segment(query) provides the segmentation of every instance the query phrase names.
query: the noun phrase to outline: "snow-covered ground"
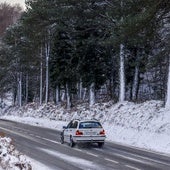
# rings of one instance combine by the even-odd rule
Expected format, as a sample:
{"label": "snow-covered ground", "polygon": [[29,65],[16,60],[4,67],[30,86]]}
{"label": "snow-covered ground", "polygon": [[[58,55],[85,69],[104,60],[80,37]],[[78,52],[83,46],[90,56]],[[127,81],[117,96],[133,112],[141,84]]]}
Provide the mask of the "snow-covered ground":
{"label": "snow-covered ground", "polygon": [[136,104],[131,102],[127,102],[119,103],[115,104],[111,102],[105,103],[101,103],[95,104],[91,109],[86,105],[80,105],[70,111],[65,110],[63,107],[56,106],[52,104],[44,105],[40,107],[33,103],[29,105],[25,106],[21,108],[11,108],[5,111],[5,114],[1,118],[9,119],[11,120],[18,121],[38,126],[42,126],[55,129],[62,129],[62,126],[67,124],[70,120],[76,118],[85,119],[89,119],[93,118],[97,119],[101,121],[106,131],[107,140],[128,145],[145,149],[164,153],[170,155],[170,109],[165,109],[163,106],[163,102],[159,101],[147,101],[147,102]]}
{"label": "snow-covered ground", "polygon": [[15,147],[11,138],[5,136],[5,134],[1,132],[0,143],[0,169],[11,170],[21,170],[19,169],[26,170],[31,170],[31,163],[32,162],[28,161],[27,157],[15,149]]}

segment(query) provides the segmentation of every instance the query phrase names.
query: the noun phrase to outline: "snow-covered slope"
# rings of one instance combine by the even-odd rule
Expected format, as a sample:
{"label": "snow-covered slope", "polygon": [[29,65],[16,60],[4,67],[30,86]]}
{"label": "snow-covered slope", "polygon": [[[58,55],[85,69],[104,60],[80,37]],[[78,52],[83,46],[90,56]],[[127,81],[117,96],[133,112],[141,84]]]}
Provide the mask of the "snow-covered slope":
{"label": "snow-covered slope", "polygon": [[31,170],[32,168],[30,161],[28,161],[27,157],[19,152],[20,151],[17,151],[12,143],[12,139],[4,136],[5,137],[0,137],[0,168],[7,170]]}
{"label": "snow-covered slope", "polygon": [[46,126],[52,128],[61,129],[62,126],[72,119],[78,118],[81,119],[89,119],[94,118],[100,120],[103,124],[106,131],[107,136],[107,140],[121,143],[139,147],[151,150],[168,153],[170,154],[170,110],[163,108],[163,102],[159,101],[148,101],[146,102],[137,104],[130,102],[117,103],[115,104],[111,102],[105,103],[101,103],[95,104],[91,109],[86,105],[80,105],[70,111],[65,110],[63,107],[56,106],[52,103],[47,105],[40,106],[40,107],[33,103],[28,105],[21,108],[11,108],[7,110],[4,114],[3,118],[15,120],[33,124],[42,126]]}

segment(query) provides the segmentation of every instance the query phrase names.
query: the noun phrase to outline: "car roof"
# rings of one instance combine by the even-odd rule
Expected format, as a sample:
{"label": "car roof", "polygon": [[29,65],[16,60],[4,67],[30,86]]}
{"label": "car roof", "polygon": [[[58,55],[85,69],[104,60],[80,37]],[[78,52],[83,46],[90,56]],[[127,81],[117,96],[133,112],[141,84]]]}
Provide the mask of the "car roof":
{"label": "car roof", "polygon": [[85,119],[83,120],[75,119],[72,121],[84,122],[88,122],[86,121],[91,122],[100,122],[96,119]]}

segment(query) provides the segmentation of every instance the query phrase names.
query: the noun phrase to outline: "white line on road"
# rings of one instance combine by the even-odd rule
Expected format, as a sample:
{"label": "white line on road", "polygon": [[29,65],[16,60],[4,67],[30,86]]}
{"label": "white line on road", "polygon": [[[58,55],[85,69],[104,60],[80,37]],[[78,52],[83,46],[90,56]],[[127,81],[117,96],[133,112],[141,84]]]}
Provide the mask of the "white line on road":
{"label": "white line on road", "polygon": [[40,138],[41,138],[41,136],[35,135],[35,137]]}
{"label": "white line on road", "polygon": [[85,152],[83,150],[76,148],[73,149],[76,150],[80,152],[83,152],[89,155],[96,157],[100,157],[99,156],[90,152],[85,151]]}
{"label": "white line on road", "polygon": [[52,140],[42,137],[39,137],[39,138],[53,143],[57,144],[61,144],[62,143]]}
{"label": "white line on road", "polygon": [[87,154],[97,157],[100,157],[98,155],[88,152],[84,152]]}
{"label": "white line on road", "polygon": [[[20,132],[15,132],[15,131],[4,128],[0,127],[0,129],[10,132],[10,133],[18,135],[33,141],[38,142],[43,144],[45,144],[40,141],[37,141],[35,137],[24,134],[18,133]],[[49,140],[49,139],[44,138],[40,137],[39,139],[43,139],[48,141],[52,141],[51,142],[59,144],[59,142]],[[37,139],[38,139],[38,138],[37,137]]]}
{"label": "white line on road", "polygon": [[80,152],[82,152],[82,150],[77,148],[74,148],[74,150],[76,150]]}
{"label": "white line on road", "polygon": [[111,159],[105,158],[105,160],[113,163],[117,164],[120,163],[116,161]]}
{"label": "white line on road", "polygon": [[153,165],[153,163],[148,161],[149,160],[141,160],[137,158],[129,157],[118,153],[114,153],[114,156],[117,156],[121,158],[135,162],[136,162],[149,165]]}
{"label": "white line on road", "polygon": [[[131,158],[134,157],[136,158],[134,159],[142,160],[143,158],[143,164],[145,161],[145,163],[149,162],[147,163],[151,165],[154,163],[151,164],[151,162],[153,162],[157,164],[157,163],[162,164],[169,166],[170,164],[168,163],[163,162],[159,160],[155,160],[155,159],[140,155],[133,153],[128,153],[130,157],[131,154]],[[147,153],[151,153],[155,154],[157,152],[150,152],[150,151]],[[130,158],[129,156],[128,160]],[[129,147],[132,148],[134,147]],[[95,149],[98,150],[100,149]],[[160,155],[162,155],[161,153]],[[123,155],[122,157],[124,157]],[[141,150],[142,152],[142,149]],[[115,156],[115,153],[114,154]]]}
{"label": "white line on road", "polygon": [[88,160],[87,160],[83,158],[76,157],[72,155],[69,155],[55,151],[47,149],[39,148],[38,149],[47,153],[56,157],[60,159],[68,162],[74,165],[75,166],[80,167],[78,166],[82,167],[80,169],[96,170],[96,169],[100,170],[104,169],[98,164],[96,164],[91,160],[92,161]]}
{"label": "white line on road", "polygon": [[140,170],[140,169],[133,166],[127,165],[125,165],[125,166],[134,170]]}

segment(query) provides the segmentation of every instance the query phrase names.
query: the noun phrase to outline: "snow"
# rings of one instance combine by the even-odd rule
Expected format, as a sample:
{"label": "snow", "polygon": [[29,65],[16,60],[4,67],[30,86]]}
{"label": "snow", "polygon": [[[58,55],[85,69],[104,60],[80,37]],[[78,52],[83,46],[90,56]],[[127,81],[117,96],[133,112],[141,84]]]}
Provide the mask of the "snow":
{"label": "snow", "polygon": [[[114,142],[119,143],[133,147],[137,147],[142,149],[146,149],[155,152],[161,152],[159,153],[170,155],[170,108],[165,108],[162,101],[153,101],[147,101],[143,103],[124,102],[118,103],[109,102],[107,103],[100,103],[93,105],[93,107],[89,108],[88,105],[79,105],[71,111],[66,110],[61,106],[55,106],[54,104],[50,103],[47,105],[38,106],[33,103],[29,105],[25,106],[21,108],[11,108],[5,111],[5,114],[0,118],[12,120],[37,126],[41,126],[59,130],[65,125],[72,119],[76,118],[83,119],[89,119],[94,118],[100,120],[106,132],[107,138],[106,140]],[[66,159],[65,155],[63,159]],[[56,155],[60,153],[55,153]],[[34,167],[36,164],[34,162]],[[91,163],[88,165],[92,165]]]}
{"label": "snow", "polygon": [[31,163],[26,159],[25,155],[21,154],[20,152],[16,150],[14,145],[11,143],[13,142],[11,138],[3,136],[5,135],[1,133],[0,142],[0,165],[2,169],[15,170],[20,170],[22,167],[22,170],[29,170],[31,166]]}
{"label": "snow", "polygon": [[[54,170],[54,169],[50,168],[43,164],[39,162],[34,160],[34,159],[31,159],[30,157],[26,156],[27,159],[29,162],[31,162],[32,170]],[[55,170],[56,170],[56,169]]]}

